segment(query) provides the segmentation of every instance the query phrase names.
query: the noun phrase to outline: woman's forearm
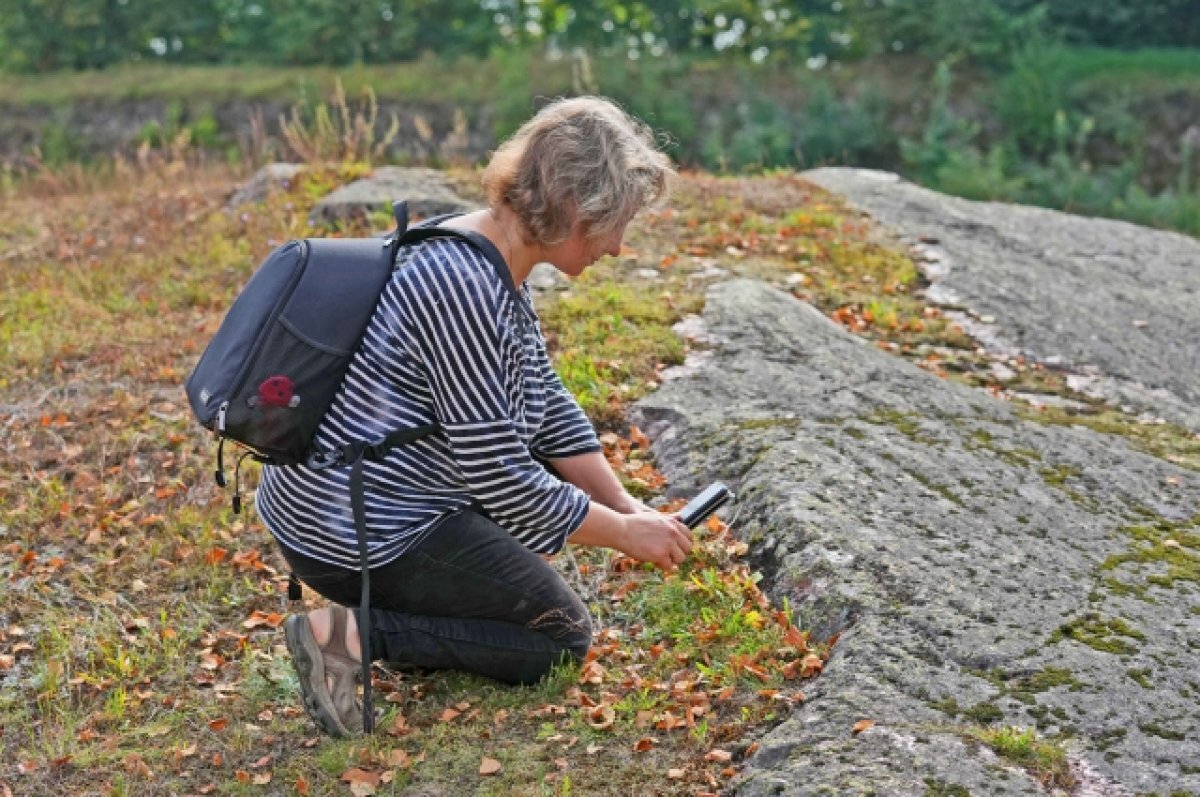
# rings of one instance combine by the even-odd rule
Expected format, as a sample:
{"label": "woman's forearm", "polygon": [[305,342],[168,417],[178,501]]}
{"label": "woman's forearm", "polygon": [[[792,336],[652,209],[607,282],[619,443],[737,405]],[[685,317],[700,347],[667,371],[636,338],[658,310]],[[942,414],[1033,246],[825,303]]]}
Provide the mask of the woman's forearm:
{"label": "woman's forearm", "polygon": [[596,503],[622,514],[629,514],[645,509],[641,503],[628,494],[600,452],[589,452],[575,456],[548,460],[556,472],[566,481],[580,488]]}
{"label": "woman's forearm", "polygon": [[604,547],[616,550],[625,550],[628,533],[626,516],[593,500],[582,524],[568,537],[568,541],[574,544]]}

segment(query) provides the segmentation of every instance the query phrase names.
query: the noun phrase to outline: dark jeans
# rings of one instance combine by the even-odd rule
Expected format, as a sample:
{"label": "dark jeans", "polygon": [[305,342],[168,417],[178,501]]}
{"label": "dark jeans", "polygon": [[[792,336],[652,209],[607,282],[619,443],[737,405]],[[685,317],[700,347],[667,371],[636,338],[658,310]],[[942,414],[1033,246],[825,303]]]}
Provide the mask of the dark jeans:
{"label": "dark jeans", "polygon": [[[446,518],[424,541],[391,563],[371,570],[371,655],[401,668],[461,669],[510,683],[530,684],[538,680],[567,656],[582,660],[591,643],[591,621],[583,602],[546,561],[528,550],[489,518],[467,509]],[[357,608],[361,589],[359,573],[314,560],[281,546],[283,555],[298,578],[330,601]]]}

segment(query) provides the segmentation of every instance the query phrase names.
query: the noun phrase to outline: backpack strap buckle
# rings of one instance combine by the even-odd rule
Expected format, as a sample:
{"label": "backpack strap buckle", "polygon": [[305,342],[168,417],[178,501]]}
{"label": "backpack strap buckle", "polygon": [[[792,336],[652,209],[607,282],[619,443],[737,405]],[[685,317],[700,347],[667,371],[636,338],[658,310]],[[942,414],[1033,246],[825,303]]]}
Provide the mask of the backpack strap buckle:
{"label": "backpack strap buckle", "polygon": [[311,453],[305,462],[306,467],[312,470],[324,470],[342,463],[343,461],[343,452],[339,449],[335,449],[328,451],[322,451],[318,450]]}

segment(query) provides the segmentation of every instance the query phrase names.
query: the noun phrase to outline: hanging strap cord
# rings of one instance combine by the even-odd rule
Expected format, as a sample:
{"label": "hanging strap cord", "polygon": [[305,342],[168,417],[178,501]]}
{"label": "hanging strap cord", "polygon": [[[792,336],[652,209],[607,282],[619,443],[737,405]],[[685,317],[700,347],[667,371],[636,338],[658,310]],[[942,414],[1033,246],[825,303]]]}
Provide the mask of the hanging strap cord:
{"label": "hanging strap cord", "polygon": [[372,666],[371,648],[370,591],[370,574],[368,550],[366,535],[366,520],[363,475],[364,449],[353,461],[350,477],[351,501],[356,531],[361,567],[361,589],[358,620],[360,636],[363,688],[363,730],[367,735],[374,731],[374,715],[371,696],[372,688],[371,670]]}
{"label": "hanging strap cord", "polygon": [[358,618],[361,649],[363,689],[363,731],[369,735],[374,729],[374,715],[372,703],[371,674],[372,663],[371,648],[370,591],[370,575],[364,483],[364,461],[369,459],[375,461],[382,460],[391,449],[427,436],[437,430],[436,424],[396,432],[375,443],[359,441],[342,445],[330,452],[321,452],[309,460],[309,467],[321,469],[337,464],[349,464],[351,502],[361,567],[361,588]]}

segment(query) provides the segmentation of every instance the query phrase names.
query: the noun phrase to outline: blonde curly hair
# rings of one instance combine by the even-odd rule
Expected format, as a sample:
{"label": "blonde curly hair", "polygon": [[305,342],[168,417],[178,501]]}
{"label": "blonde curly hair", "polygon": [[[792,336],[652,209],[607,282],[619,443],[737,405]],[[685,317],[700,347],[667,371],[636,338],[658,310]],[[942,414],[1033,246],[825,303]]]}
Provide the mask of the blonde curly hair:
{"label": "blonde curly hair", "polygon": [[508,206],[523,226],[526,237],[542,245],[556,245],[568,237],[575,223],[581,223],[588,237],[599,237],[623,227],[641,210],[666,195],[674,170],[668,157],[658,149],[653,131],[644,123],[632,117],[611,100],[600,97],[580,97],[554,100],[521,126],[513,136],[500,145],[483,173],[482,182],[491,209]]}

